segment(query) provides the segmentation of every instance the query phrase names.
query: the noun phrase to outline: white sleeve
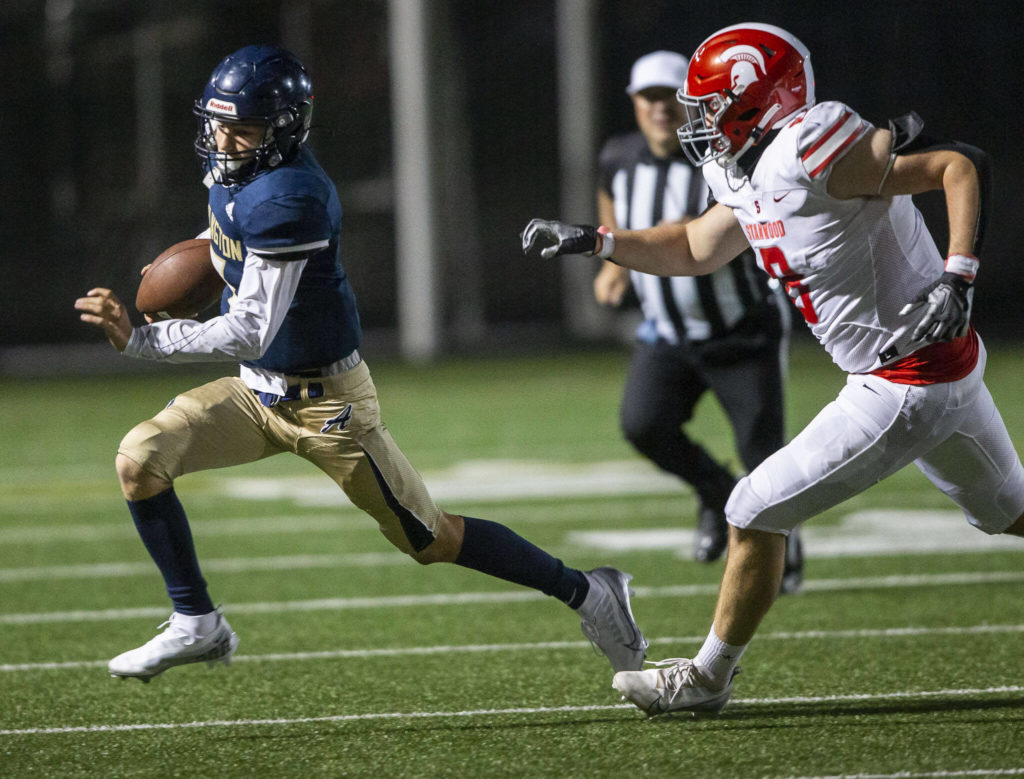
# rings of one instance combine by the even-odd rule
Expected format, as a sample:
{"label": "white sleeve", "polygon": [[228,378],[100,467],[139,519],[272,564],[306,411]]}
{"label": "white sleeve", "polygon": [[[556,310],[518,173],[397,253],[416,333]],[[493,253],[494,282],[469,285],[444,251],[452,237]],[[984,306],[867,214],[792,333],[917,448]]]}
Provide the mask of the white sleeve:
{"label": "white sleeve", "polygon": [[290,305],[307,260],[279,261],[265,259],[250,253],[246,258],[241,284],[231,301],[230,312],[201,323],[193,320],[167,320],[135,328],[123,354],[134,357],[175,362],[253,360],[263,356],[279,329]]}
{"label": "white sleeve", "polygon": [[824,184],[831,172],[832,165],[844,156],[855,143],[871,128],[870,124],[845,104],[829,101],[815,106],[808,112],[800,127],[798,145],[800,159],[807,176]]}

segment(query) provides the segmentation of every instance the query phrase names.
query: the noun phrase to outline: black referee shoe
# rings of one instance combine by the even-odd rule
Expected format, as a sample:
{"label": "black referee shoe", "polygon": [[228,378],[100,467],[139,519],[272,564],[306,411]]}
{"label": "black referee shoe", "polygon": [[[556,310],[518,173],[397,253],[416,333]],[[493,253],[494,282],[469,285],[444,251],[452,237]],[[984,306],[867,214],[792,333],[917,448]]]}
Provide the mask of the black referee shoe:
{"label": "black referee shoe", "polygon": [[786,541],[785,565],[780,590],[781,595],[798,593],[802,587],[803,581],[804,560],[802,545],[798,529],[794,529],[790,533]]}
{"label": "black referee shoe", "polygon": [[702,506],[698,514],[697,525],[694,537],[694,549],[693,554],[695,561],[703,563],[710,563],[719,559],[725,550],[728,542],[728,525],[726,521],[724,509],[716,509]]}

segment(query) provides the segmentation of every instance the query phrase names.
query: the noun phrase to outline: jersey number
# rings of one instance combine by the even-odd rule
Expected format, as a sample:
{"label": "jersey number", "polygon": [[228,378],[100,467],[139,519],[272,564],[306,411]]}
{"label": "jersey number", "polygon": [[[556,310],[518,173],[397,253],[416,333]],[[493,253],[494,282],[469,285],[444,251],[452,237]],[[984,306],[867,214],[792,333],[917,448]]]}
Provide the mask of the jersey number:
{"label": "jersey number", "polygon": [[810,324],[817,324],[819,319],[810,299],[810,291],[808,286],[803,283],[803,276],[792,271],[781,249],[777,247],[765,247],[756,249],[760,253],[762,267],[769,275],[783,283],[789,296],[806,321]]}

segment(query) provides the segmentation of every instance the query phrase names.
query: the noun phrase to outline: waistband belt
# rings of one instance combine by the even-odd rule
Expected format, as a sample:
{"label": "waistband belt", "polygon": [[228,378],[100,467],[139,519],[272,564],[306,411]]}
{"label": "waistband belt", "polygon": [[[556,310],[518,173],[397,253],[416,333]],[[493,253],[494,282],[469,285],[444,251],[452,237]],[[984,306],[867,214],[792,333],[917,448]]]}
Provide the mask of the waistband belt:
{"label": "waistband belt", "polygon": [[[269,408],[275,406],[279,403],[301,400],[303,399],[303,385],[299,384],[295,384],[287,387],[284,395],[252,390],[262,405]],[[306,395],[308,399],[315,399],[324,396],[324,388],[322,384],[318,382],[310,382],[306,385]]]}

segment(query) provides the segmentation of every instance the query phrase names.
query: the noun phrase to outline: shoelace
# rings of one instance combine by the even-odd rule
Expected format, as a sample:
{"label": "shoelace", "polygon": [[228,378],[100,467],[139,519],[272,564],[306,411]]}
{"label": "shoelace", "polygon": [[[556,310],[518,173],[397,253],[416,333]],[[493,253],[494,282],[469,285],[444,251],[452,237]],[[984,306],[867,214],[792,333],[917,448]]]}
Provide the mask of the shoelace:
{"label": "shoelace", "polygon": [[158,634],[150,641],[161,641],[169,639],[182,639],[186,646],[191,645],[198,637],[194,636],[184,627],[176,623],[174,619],[174,613],[168,619],[158,627]]}
{"label": "shoelace", "polygon": [[684,685],[696,671],[696,667],[692,660],[687,658],[667,658],[661,661],[645,661],[650,665],[663,668],[668,667],[670,668],[662,674],[665,681],[665,692],[669,693],[668,702],[671,703],[678,696]]}

